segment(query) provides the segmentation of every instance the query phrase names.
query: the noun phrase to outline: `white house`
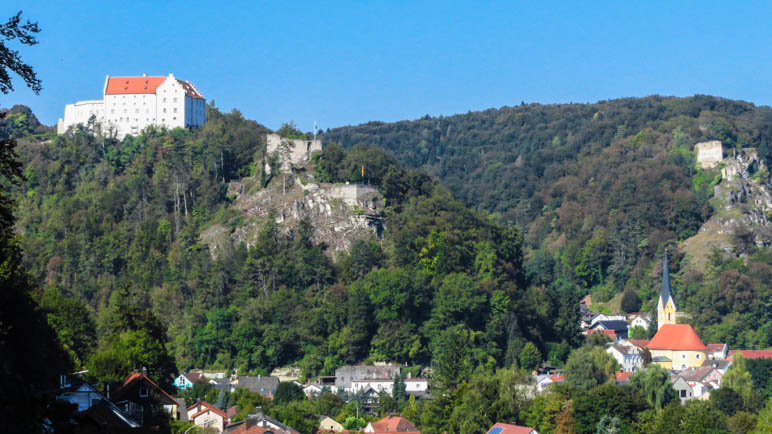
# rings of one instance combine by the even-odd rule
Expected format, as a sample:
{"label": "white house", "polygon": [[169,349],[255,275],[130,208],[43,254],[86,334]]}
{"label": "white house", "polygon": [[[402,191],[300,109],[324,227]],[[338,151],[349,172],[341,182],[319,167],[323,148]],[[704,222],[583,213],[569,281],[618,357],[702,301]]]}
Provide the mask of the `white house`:
{"label": "white house", "polygon": [[313,383],[303,386],[303,391],[307,398],[309,398],[320,395],[321,394],[323,390],[322,386],[318,384]]}
{"label": "white house", "polygon": [[429,386],[427,378],[405,378],[406,393],[424,393],[428,392]]}
{"label": "white house", "polygon": [[623,315],[613,315],[601,313],[593,317],[590,323],[590,327],[591,327],[600,321],[619,321],[617,320],[625,321],[625,316]]}
{"label": "white house", "polygon": [[392,393],[394,379],[384,378],[370,378],[368,379],[364,379],[352,380],[349,392],[355,393],[359,391],[365,391],[368,389],[372,389],[378,392],[382,392],[390,394]]}
{"label": "white house", "polygon": [[637,348],[633,346],[614,345],[607,348],[606,352],[610,354],[622,367],[622,372],[628,372],[637,370],[642,368],[643,364],[642,356],[640,354]]}
{"label": "white house", "polygon": [[103,131],[113,130],[119,138],[129,134],[136,135],[144,128],[153,125],[170,128],[196,126],[203,124],[206,118],[206,104],[202,95],[192,83],[175,78],[172,73],[167,77],[155,76],[115,77],[106,76],[103,91],[103,99],[76,102],[65,106],[64,118],[58,120],[57,131],[60,135],[76,124],[87,124],[92,116],[102,127]]}
{"label": "white house", "polygon": [[651,320],[649,316],[644,313],[640,313],[632,316],[630,323],[631,327],[640,327],[648,330],[651,324]]}
{"label": "white house", "polygon": [[187,412],[190,423],[191,422],[196,426],[208,428],[216,430],[218,432],[223,432],[225,426],[228,421],[227,414],[223,411],[212,405],[204,401],[200,401],[188,407]]}

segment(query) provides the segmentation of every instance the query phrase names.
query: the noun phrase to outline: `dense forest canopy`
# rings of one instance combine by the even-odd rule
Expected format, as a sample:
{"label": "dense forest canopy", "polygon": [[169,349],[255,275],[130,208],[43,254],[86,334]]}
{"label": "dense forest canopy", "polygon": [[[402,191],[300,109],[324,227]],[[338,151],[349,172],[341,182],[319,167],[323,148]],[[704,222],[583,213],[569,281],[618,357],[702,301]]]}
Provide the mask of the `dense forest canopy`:
{"label": "dense forest canopy", "polygon": [[[563,278],[593,294],[595,300],[606,301],[625,290],[638,292],[646,311],[653,310],[664,248],[676,256],[671,271],[677,272],[686,258],[675,247],[681,241],[693,236],[713,213],[713,187],[720,179],[719,171],[696,168],[694,144],[709,140],[721,140],[726,155],[743,148],[756,148],[768,165],[772,160],[772,109],[738,101],[700,95],[686,98],[645,97],[604,101],[593,104],[522,105],[444,117],[430,117],[393,123],[374,122],[329,130],[322,137],[347,147],[372,144],[392,152],[407,167],[420,167],[435,177],[468,207],[488,213],[495,220],[517,224],[523,231],[531,283],[547,284]],[[675,293],[680,306],[685,306],[705,336],[744,346],[771,346],[769,323],[756,318],[767,316],[759,306],[727,307],[740,291],[751,291],[751,298],[770,303],[770,286],[760,274],[770,265],[766,248],[736,244],[733,253],[712,255],[710,274],[702,268],[679,276]],[[763,335],[741,329],[756,330],[764,327]],[[743,289],[736,289],[735,281],[743,282]],[[746,259],[734,261],[740,254]]]}
{"label": "dense forest canopy", "polygon": [[[550,433],[570,424],[576,432],[594,432],[599,421],[635,432],[668,432],[666,422],[728,425],[729,410],[716,420],[704,418],[722,403],[692,405],[673,416],[666,374],[651,367],[622,388],[613,384],[615,364],[601,349],[603,339],[583,340],[579,332],[579,299],[589,292],[602,302],[625,290],[623,308],[651,310],[656,296],[661,254],[669,248],[677,302],[706,342],[728,342],[732,347],[763,348],[772,345],[771,283],[772,257],[768,248],[738,242],[732,252],[713,252],[705,269],[693,268],[676,243],[694,235],[714,211],[711,199],[718,172],[696,168],[693,144],[716,137],[732,148],[755,146],[767,158],[767,108],[709,97],[679,99],[654,97],[586,105],[527,106],[393,124],[370,124],[325,132],[325,148],[306,168],[281,174],[265,147],[266,128],[234,111],[226,114],[208,105],[206,123],[196,130],[147,128],[138,137],[106,137],[96,124],[84,125],[58,136],[44,130],[29,111],[18,107],[6,114],[4,131],[16,140],[24,177],[6,187],[18,204],[15,215],[25,266],[38,289],[36,299],[73,365],[87,368],[89,378],[102,386],[143,365],[167,389],[176,372],[197,368],[221,369],[246,374],[267,374],[276,366],[299,365],[305,379],[332,372],[345,363],[397,361],[416,374],[421,366],[431,366],[434,401],[415,403],[404,396],[380,397],[379,412],[400,411],[417,421],[425,432],[478,432],[498,420],[515,420]],[[305,218],[287,232],[279,228],[277,214],[248,218],[234,209],[227,183],[251,177],[255,189],[306,183],[309,175],[321,182],[368,182],[386,198],[382,237],[356,242],[349,252],[331,258],[312,238],[314,220]],[[226,399],[245,413],[258,404],[302,426],[324,406],[353,418],[358,404],[325,401],[266,403],[251,395],[234,394]],[[249,222],[260,226],[254,243],[237,245],[232,255],[214,257],[200,238],[202,231],[215,223],[232,230]],[[567,369],[567,386],[531,401],[513,392],[542,361]],[[741,377],[758,385],[760,393],[744,392],[742,407],[754,422],[764,414],[765,367],[751,362]],[[292,137],[303,137],[290,123],[279,130]],[[212,390],[198,389],[189,396],[212,398]]]}

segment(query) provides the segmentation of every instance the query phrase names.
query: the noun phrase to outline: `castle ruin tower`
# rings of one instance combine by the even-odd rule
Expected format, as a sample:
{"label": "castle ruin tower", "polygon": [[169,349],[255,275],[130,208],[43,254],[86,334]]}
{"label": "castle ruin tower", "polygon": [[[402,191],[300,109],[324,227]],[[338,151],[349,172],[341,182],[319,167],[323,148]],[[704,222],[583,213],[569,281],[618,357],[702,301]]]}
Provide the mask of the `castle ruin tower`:
{"label": "castle ruin tower", "polygon": [[676,324],[676,314],[677,310],[674,300],[672,296],[671,289],[668,266],[668,257],[666,252],[664,257],[663,270],[662,285],[657,307],[658,330],[665,324]]}

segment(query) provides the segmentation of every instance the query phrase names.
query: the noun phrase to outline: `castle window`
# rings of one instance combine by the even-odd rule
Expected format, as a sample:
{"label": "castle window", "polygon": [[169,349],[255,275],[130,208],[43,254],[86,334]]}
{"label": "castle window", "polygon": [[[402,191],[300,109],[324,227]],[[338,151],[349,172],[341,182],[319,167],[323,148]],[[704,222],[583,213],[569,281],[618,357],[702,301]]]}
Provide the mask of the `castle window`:
{"label": "castle window", "polygon": [[682,359],[686,359],[686,354],[682,354]]}
{"label": "castle window", "polygon": [[696,359],[700,359],[700,354],[697,354],[696,357]]}
{"label": "castle window", "polygon": [[166,113],[167,109],[165,108],[163,108],[163,113]]}
{"label": "castle window", "polygon": [[173,102],[177,103],[175,102],[177,102],[177,98],[175,98],[177,97],[173,98]]}
{"label": "castle window", "polygon": [[166,103],[164,102],[166,102],[166,98],[164,97],[162,100],[162,102]]}
{"label": "castle window", "polygon": [[177,113],[177,108],[174,108],[173,111],[175,113]]}

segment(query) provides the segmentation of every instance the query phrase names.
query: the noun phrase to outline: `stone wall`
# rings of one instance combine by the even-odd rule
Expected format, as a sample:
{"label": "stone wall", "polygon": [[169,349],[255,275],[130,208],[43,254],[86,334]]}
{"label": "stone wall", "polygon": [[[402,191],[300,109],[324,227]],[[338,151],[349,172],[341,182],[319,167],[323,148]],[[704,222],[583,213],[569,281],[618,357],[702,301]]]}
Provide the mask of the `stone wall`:
{"label": "stone wall", "polygon": [[[267,148],[267,153],[270,155],[278,152],[282,163],[282,170],[288,171],[292,165],[300,165],[306,163],[310,160],[312,152],[322,152],[322,147],[321,140],[313,140],[293,139],[283,138],[277,134],[267,134],[266,138]],[[287,155],[288,159],[283,158],[281,149],[282,145],[286,146]],[[266,162],[266,172],[270,174],[270,168]]]}
{"label": "stone wall", "polygon": [[697,163],[704,169],[715,168],[723,159],[723,154],[722,143],[719,141],[709,141],[696,144],[695,147],[697,151]]}

